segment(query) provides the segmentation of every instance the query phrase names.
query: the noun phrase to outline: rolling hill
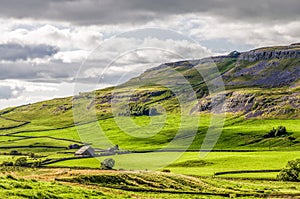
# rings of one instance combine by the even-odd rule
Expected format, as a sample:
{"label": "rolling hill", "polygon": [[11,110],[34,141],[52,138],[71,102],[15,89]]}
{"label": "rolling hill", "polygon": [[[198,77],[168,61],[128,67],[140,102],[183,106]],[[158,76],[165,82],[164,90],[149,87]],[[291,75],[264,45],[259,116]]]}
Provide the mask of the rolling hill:
{"label": "rolling hill", "polygon": [[[219,109],[226,110],[226,118],[221,136],[214,149],[253,149],[266,150],[271,148],[282,150],[299,149],[300,128],[298,124],[300,119],[300,45],[293,44],[288,46],[278,46],[255,49],[248,52],[239,52],[235,51],[225,56],[219,56],[196,60],[188,60],[162,64],[158,66],[147,70],[142,74],[121,85],[91,92],[81,93],[77,96],[50,100],[6,109],[0,111],[1,152],[8,152],[14,149],[39,153],[48,153],[65,151],[68,145],[74,143],[82,144],[87,142],[93,144],[95,137],[91,135],[96,125],[100,125],[107,138],[113,143],[119,144],[123,149],[134,150],[147,150],[158,149],[168,144],[175,137],[177,141],[173,148],[179,149],[189,141],[190,126],[195,126],[195,117],[201,116],[195,137],[190,145],[189,149],[199,149],[213,116],[218,114]],[[293,136],[294,140],[290,140],[286,137],[264,138],[263,136],[278,125],[286,126],[289,136]],[[147,129],[147,125],[151,123],[152,119],[156,121],[155,125],[163,126],[155,135],[151,136],[137,128],[142,127]],[[135,123],[137,127],[120,128],[120,124],[128,124],[128,118]],[[109,147],[109,144],[102,142],[99,137],[98,147],[102,148]],[[193,118],[182,125],[181,116],[187,116]],[[126,131],[142,136],[130,136]],[[78,134],[78,127],[85,133]],[[180,134],[176,135],[180,128],[184,129]],[[149,128],[148,133],[155,130],[155,128]]]}

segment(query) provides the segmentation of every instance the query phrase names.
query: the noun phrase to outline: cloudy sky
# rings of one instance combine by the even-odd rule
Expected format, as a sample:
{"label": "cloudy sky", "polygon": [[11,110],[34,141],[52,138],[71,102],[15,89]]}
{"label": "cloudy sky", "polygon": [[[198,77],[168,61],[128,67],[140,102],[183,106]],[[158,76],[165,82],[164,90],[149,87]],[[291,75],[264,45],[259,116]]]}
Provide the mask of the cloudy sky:
{"label": "cloudy sky", "polygon": [[160,63],[183,59],[193,59],[213,55],[228,53],[233,50],[244,51],[258,47],[272,45],[286,45],[300,41],[300,0],[252,0],[250,4],[248,0],[121,0],[50,0],[46,1],[34,0],[9,0],[0,4],[0,109],[10,106],[19,105],[56,97],[68,96],[80,91],[91,90],[117,84],[139,74],[148,68],[156,66]]}

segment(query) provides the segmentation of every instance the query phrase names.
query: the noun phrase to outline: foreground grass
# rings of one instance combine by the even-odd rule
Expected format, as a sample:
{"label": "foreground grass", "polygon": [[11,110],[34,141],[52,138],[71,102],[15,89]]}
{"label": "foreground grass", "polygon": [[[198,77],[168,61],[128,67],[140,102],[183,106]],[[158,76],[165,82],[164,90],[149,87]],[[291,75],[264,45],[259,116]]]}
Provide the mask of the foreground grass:
{"label": "foreground grass", "polygon": [[247,198],[276,197],[274,198],[295,197],[300,195],[300,188],[299,183],[261,180],[254,180],[201,177],[195,177],[170,173],[137,171],[112,171],[90,170],[51,169],[28,169],[23,168],[7,171],[2,170],[2,173],[11,173],[10,175],[4,174],[0,178],[0,197],[3,198],[185,198],[227,198],[232,197]]}
{"label": "foreground grass", "polygon": [[34,179],[26,180],[28,179],[17,179],[9,175],[6,177],[0,177],[0,194],[1,198],[50,198],[71,198],[69,199],[78,198],[78,199],[85,198],[108,198],[104,194],[99,191],[93,190],[84,189],[79,187],[73,186],[69,186],[54,182],[46,182],[38,181]]}

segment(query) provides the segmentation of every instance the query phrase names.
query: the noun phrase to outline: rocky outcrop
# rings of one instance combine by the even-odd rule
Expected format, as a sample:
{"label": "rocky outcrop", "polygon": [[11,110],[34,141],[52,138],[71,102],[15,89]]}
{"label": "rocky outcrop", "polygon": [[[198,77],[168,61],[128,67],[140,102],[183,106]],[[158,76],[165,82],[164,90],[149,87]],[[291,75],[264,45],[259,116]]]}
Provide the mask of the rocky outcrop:
{"label": "rocky outcrop", "polygon": [[296,58],[300,58],[300,46],[294,47],[283,49],[278,48],[280,49],[273,48],[275,49],[269,48],[253,50],[248,52],[244,52],[239,55],[239,61],[247,61],[252,62],[265,60],[276,59],[281,59]]}
{"label": "rocky outcrop", "polygon": [[[299,118],[300,114],[300,92],[292,93],[294,92],[268,93],[256,93],[235,91],[233,92],[229,92],[226,94],[227,98],[225,103],[225,107],[226,112],[231,113],[240,113],[244,115],[248,118],[257,117],[261,117],[270,118],[274,117],[295,118]],[[209,112],[213,110],[213,106],[218,106],[217,101],[213,102],[209,96],[199,100],[199,103],[197,107],[199,112]]]}

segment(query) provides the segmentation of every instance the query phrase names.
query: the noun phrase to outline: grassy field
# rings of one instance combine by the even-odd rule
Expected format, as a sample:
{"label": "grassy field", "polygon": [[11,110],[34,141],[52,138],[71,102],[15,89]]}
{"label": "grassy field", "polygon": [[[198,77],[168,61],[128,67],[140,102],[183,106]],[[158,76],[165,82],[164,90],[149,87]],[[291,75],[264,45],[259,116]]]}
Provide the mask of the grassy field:
{"label": "grassy field", "polygon": [[[99,127],[97,123],[86,124],[75,127],[68,127],[61,129],[43,131],[35,130],[37,131],[25,130],[27,126],[21,127],[19,131],[14,130],[9,132],[5,131],[1,133],[6,135],[1,137],[2,146],[11,146],[16,145],[23,146],[42,145],[53,146],[67,146],[72,143],[82,142],[91,143],[96,147],[107,146],[117,144],[123,149],[130,150],[149,150],[163,148],[173,139],[178,132],[179,126],[174,124],[179,124],[180,116],[171,115],[164,121],[160,121],[160,116],[154,116],[157,117],[155,126],[145,128],[143,132],[149,132],[151,136],[148,138],[144,138],[147,133],[139,133],[139,129],[129,128],[124,131],[119,127],[120,123],[125,123],[132,118],[120,117],[118,125],[113,118],[99,121]],[[299,120],[266,119],[264,120],[255,119],[245,120],[240,117],[229,116],[226,120],[222,133],[214,149],[237,149],[280,150],[296,150],[300,149],[300,145],[298,141],[291,142],[285,138],[275,138],[263,139],[263,135],[273,128],[281,125],[286,126],[288,131],[295,137],[299,137],[300,133]],[[193,142],[189,136],[191,131],[191,123],[197,119],[193,118],[183,123],[181,127],[182,131],[177,135],[179,138],[172,147],[175,148],[184,148],[188,145],[190,145],[189,149],[200,149],[202,141],[205,135],[211,120],[210,115],[201,115],[200,119],[200,123],[197,134]],[[145,116],[133,118],[134,122],[141,126],[147,125],[149,119]],[[157,133],[153,135],[151,130],[156,126],[162,126],[162,129]],[[14,133],[11,135],[23,136],[21,137],[12,137],[6,133]],[[140,136],[140,138],[132,136],[132,134]],[[77,131],[79,128],[79,135]]]}
{"label": "grassy field", "polygon": [[7,198],[179,198],[201,198],[205,199],[210,198],[263,198],[281,198],[292,197],[297,198],[300,193],[299,183],[291,182],[284,182],[264,180],[238,179],[187,176],[170,173],[137,171],[112,171],[90,170],[51,169],[39,169],[19,168],[4,170],[8,168],[1,168],[1,173],[0,180],[1,184],[0,191],[0,196]]}
{"label": "grassy field", "polygon": [[[58,129],[52,129],[56,126],[49,127],[50,130],[31,130],[31,126],[24,126],[13,129],[0,131],[0,144],[0,152],[9,154],[11,150],[16,150],[25,154],[32,152],[39,156],[43,156],[41,160],[73,157],[76,150],[67,150],[68,145],[76,143],[82,146],[82,142],[89,143],[96,147],[105,149],[114,145],[118,144],[122,150],[148,150],[169,149],[188,149],[199,150],[211,120],[211,115],[203,113],[200,117],[198,131],[194,139],[190,136],[191,124],[195,119],[188,121],[181,126],[182,131],[178,132],[178,125],[172,125],[179,123],[180,117],[172,114],[167,117],[165,122],[160,120],[162,116],[157,116],[154,127],[163,126],[158,133],[148,138],[138,137],[131,136],[140,132],[134,128],[125,130],[133,134],[128,134],[119,127],[120,122],[126,124],[129,118],[138,125],[144,127],[150,122],[149,117],[143,116],[130,118],[120,117],[117,124],[112,118],[78,126],[78,127],[69,127]],[[216,150],[257,150],[257,152],[225,152],[211,153],[203,159],[205,161],[214,163],[205,166],[193,167],[179,166],[173,167],[169,166],[168,169],[175,173],[202,176],[213,175],[215,172],[237,170],[272,169],[281,169],[290,160],[297,158],[297,154],[300,149],[299,141],[290,142],[286,137],[274,138],[263,138],[264,134],[274,127],[281,125],[286,126],[288,131],[295,137],[300,137],[300,133],[299,120],[265,119],[266,120],[252,119],[246,120],[239,116],[228,115],[224,125],[223,131],[219,139],[214,148]],[[195,161],[201,160],[198,152],[185,153],[181,152],[174,153],[153,153],[129,154],[113,156],[116,161],[116,168],[119,169],[159,170],[174,162]],[[69,160],[55,163],[49,166],[72,167],[76,166],[85,167],[99,168],[99,162],[107,157],[100,157],[99,160],[91,159],[85,159]],[[244,175],[253,177],[262,176],[266,178],[274,178],[278,173],[256,173]],[[1,156],[0,163],[12,157],[9,156]],[[243,174],[233,174],[225,176],[242,177]],[[174,139],[173,145],[167,145]],[[152,133],[151,129],[145,132]],[[173,137],[178,133],[176,140]],[[101,126],[102,132],[99,131]]]}
{"label": "grassy field", "polygon": [[[269,152],[211,152],[205,157],[201,158],[199,152],[191,152],[179,153],[173,152],[165,153],[161,152],[157,153],[149,153],[127,154],[111,156],[116,162],[115,169],[137,170],[168,169],[172,172],[182,174],[201,176],[212,176],[215,172],[248,170],[279,170],[283,168],[289,160],[295,159],[299,156],[299,152],[285,152],[271,151]],[[100,162],[108,157],[101,157],[99,158],[94,158],[73,160],[69,160],[52,164],[48,166],[58,166],[62,167],[66,166],[73,167],[81,167],[100,168]],[[246,174],[245,175],[258,178],[262,177],[269,178],[275,178],[278,173],[263,173],[255,173],[253,174]],[[167,161],[175,157],[180,157],[173,163],[167,165]],[[231,174],[225,176],[238,177],[243,176],[244,174]]]}

